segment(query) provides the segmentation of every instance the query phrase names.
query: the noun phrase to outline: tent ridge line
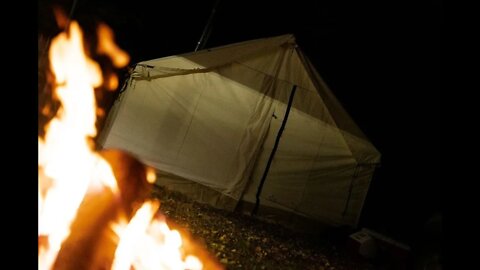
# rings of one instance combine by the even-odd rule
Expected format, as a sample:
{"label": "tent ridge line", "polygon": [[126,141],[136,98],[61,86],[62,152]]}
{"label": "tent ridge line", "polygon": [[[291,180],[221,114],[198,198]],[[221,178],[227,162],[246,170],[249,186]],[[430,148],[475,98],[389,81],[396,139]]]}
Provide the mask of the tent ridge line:
{"label": "tent ridge line", "polygon": [[[272,48],[285,47],[291,47],[295,48],[299,46],[293,41],[288,40],[276,45],[271,45],[254,51],[248,54],[235,57],[229,61],[224,63],[207,67],[200,67],[189,69],[172,68],[152,65],[144,63],[148,61],[141,61],[135,65],[159,71],[163,70],[167,70],[172,71],[172,73],[166,74],[161,74],[152,76],[151,77],[149,73],[148,76],[143,76],[140,74],[133,77],[138,80],[148,80],[172,76],[183,75],[193,73],[206,73],[225,66],[230,65],[234,63],[240,64],[239,60],[243,59],[248,58],[261,53],[271,51]],[[188,56],[194,54],[207,53],[217,48],[213,48],[200,51],[196,51],[184,54],[175,55],[178,57],[188,58]],[[310,89],[303,87],[301,88],[311,91]],[[265,75],[271,76],[269,73]],[[219,49],[223,48],[223,46],[218,48]],[[291,84],[292,82],[285,81]],[[239,46],[245,44],[238,44]],[[158,60],[164,58],[159,58]],[[228,46],[232,47],[233,45]],[[250,67],[245,65],[246,67]],[[254,70],[258,72],[258,70]],[[170,57],[163,57],[168,58]]]}

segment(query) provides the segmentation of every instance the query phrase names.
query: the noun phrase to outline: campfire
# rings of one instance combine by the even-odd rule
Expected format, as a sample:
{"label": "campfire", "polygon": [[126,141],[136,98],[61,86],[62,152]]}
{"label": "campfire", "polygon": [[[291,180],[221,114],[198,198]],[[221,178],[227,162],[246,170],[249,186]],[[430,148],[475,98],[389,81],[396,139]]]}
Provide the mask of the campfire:
{"label": "campfire", "polygon": [[[185,231],[173,224],[176,230],[170,228],[165,217],[159,211],[160,201],[150,197],[150,191],[155,180],[155,170],[147,167],[127,153],[117,150],[95,151],[94,138],[97,133],[96,127],[97,115],[104,115],[96,105],[95,88],[105,85],[110,89],[116,89],[119,80],[113,75],[103,79],[100,65],[92,60],[85,52],[82,30],[77,22],[73,21],[69,25],[67,31],[61,33],[52,40],[48,53],[51,70],[55,77],[54,96],[61,104],[53,118],[45,125],[45,133],[38,137],[38,261],[40,270],[59,269],[110,269],[114,270],[147,269],[222,269],[215,259]],[[99,39],[97,53],[111,57],[113,65],[118,68],[128,64],[129,58],[127,54],[117,47],[113,41],[113,32],[105,25],[100,25],[98,32]],[[47,113],[51,112],[51,107],[45,106],[43,111]]]}

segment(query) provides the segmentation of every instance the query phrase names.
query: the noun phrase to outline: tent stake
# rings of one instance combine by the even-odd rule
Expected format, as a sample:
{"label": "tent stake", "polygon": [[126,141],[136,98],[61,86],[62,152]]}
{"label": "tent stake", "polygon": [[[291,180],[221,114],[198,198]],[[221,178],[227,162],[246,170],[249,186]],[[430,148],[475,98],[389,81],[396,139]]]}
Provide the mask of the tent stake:
{"label": "tent stake", "polygon": [[271,153],[264,172],[257,190],[256,197],[256,202],[254,208],[252,212],[252,215],[256,215],[259,207],[260,199],[260,195],[261,193],[272,162],[279,144],[282,134],[286,125],[289,114],[294,97],[297,86],[298,85],[294,85],[291,91],[285,115],[280,128],[277,135],[274,146]]}

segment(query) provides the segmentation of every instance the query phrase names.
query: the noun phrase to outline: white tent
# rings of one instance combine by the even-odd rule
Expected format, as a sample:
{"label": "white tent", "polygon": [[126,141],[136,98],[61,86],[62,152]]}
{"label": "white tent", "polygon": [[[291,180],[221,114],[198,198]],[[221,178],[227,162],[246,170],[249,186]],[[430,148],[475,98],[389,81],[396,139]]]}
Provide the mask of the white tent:
{"label": "white tent", "polygon": [[[138,63],[111,110],[100,138],[103,148],[119,148],[132,153],[145,163],[164,173],[160,180],[216,207],[233,210],[239,202],[255,202],[262,176],[266,176],[259,196],[261,207],[276,209],[335,225],[357,225],[374,169],[380,160],[380,154],[355,124],[325,84],[308,59],[297,46],[293,34],[254,40],[176,56],[166,57]],[[282,123],[286,123],[283,133],[278,137]],[[279,141],[277,150],[272,152],[277,137]],[[267,171],[269,157],[273,158]]]}

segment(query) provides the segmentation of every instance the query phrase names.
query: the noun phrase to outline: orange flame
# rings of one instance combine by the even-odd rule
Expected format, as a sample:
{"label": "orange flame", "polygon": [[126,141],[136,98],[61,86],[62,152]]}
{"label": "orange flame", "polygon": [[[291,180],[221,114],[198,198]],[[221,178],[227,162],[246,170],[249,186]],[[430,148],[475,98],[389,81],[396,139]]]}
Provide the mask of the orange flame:
{"label": "orange flame", "polygon": [[113,42],[114,38],[113,32],[108,26],[104,24],[100,24],[98,28],[98,32],[99,42],[97,50],[98,53],[108,55],[112,60],[115,67],[119,68],[124,66],[128,64],[129,60],[129,55],[122,50]]}
{"label": "orange flame", "polygon": [[[106,160],[94,151],[91,138],[98,134],[95,127],[96,115],[102,113],[96,107],[94,88],[102,85],[102,75],[99,65],[89,58],[84,52],[82,32],[77,22],[72,22],[69,26],[69,34],[62,33],[52,40],[49,55],[51,67],[57,80],[54,90],[62,105],[53,119],[47,124],[44,138],[38,138],[38,169],[39,173],[38,204],[39,270],[51,270],[64,243],[70,234],[71,226],[75,220],[79,207],[87,194],[97,194],[105,189],[109,189],[115,194],[120,194],[112,169]],[[114,229],[118,232],[119,240],[112,266],[113,270],[128,269],[181,269],[201,270],[203,266],[197,256],[182,256],[181,250],[182,240],[178,232],[169,228],[165,221],[154,217],[159,207],[159,202],[146,202],[135,214],[130,222],[122,221],[115,222]],[[99,48],[102,53],[115,57],[113,61],[115,66],[126,65],[128,61],[128,55],[122,51],[111,41],[102,40]],[[108,38],[114,37],[111,30],[102,24],[99,28],[99,35]],[[154,183],[156,178],[154,168],[148,168],[146,177],[149,183]]]}
{"label": "orange flame", "polygon": [[146,202],[135,214],[128,225],[124,224],[126,223],[114,225],[114,229],[120,237],[119,243],[115,253],[115,259],[113,263],[112,270],[130,270],[132,265],[136,269],[152,270],[173,269],[180,269],[201,270],[203,266],[199,259],[194,256],[189,255],[182,261],[181,254],[182,239],[178,231],[169,229],[168,225],[164,221],[153,218],[159,207],[159,202]]}
{"label": "orange flame", "polygon": [[48,123],[44,140],[39,137],[39,236],[47,237],[48,244],[39,246],[39,269],[50,269],[54,263],[63,242],[70,233],[70,226],[74,220],[79,207],[88,190],[95,191],[107,186],[116,193],[118,188],[111,168],[106,161],[92,150],[91,137],[95,136],[97,132],[95,127],[96,115],[96,107],[94,89],[102,83],[101,71],[99,65],[85,55],[83,45],[83,37],[78,23],[72,22],[69,28],[69,35],[62,33],[53,39],[49,54],[52,69],[55,74],[57,84],[54,89],[62,104],[55,117]]}

